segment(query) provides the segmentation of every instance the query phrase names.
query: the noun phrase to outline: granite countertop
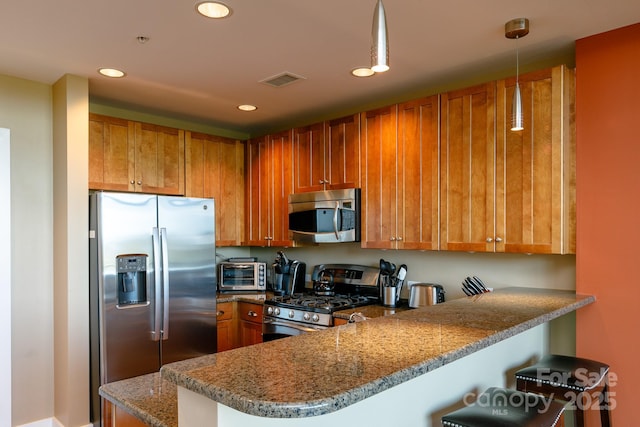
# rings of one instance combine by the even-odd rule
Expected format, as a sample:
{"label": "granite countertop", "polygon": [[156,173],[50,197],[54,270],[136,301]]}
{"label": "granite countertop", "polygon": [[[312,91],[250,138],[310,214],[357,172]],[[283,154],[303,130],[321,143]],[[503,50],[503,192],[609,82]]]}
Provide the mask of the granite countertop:
{"label": "granite countertop", "polygon": [[148,425],[154,427],[178,427],[177,404],[177,388],[174,383],[164,380],[159,372],[106,384],[100,387],[100,395],[138,418]]}
{"label": "granite countertop", "polygon": [[505,339],[594,302],[594,296],[581,296],[569,291],[523,288],[508,288],[472,297],[467,297],[432,306],[403,311],[391,316],[376,317],[366,322],[352,323],[320,331],[166,365],[160,370],[164,379],[245,413],[263,417],[295,418],[326,414],[343,408]]}

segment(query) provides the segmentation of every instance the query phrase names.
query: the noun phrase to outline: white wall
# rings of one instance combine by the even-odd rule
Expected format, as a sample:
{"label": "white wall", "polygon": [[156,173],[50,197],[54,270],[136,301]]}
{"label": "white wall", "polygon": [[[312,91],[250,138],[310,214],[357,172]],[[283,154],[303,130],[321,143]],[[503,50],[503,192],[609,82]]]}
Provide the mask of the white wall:
{"label": "white wall", "polygon": [[0,236],[4,236],[0,240],[0,343],[4,343],[0,348],[0,377],[2,381],[0,385],[0,426],[10,425],[11,421],[11,312],[11,226],[10,157],[10,129],[0,128]]}
{"label": "white wall", "polygon": [[51,417],[53,413],[53,386],[54,380],[53,357],[53,299],[52,166],[52,125],[51,86],[15,78],[0,75],[0,127],[11,129],[11,279],[12,426]]}

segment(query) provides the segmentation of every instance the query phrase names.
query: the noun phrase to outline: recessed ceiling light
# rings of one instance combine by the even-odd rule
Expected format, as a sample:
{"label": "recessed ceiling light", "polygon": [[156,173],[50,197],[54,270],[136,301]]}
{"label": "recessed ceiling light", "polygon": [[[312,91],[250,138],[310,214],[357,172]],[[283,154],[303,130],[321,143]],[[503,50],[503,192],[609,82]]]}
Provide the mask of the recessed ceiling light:
{"label": "recessed ceiling light", "polygon": [[206,17],[217,19],[224,18],[228,16],[232,13],[231,9],[223,3],[215,1],[203,1],[196,4],[196,10],[202,15]]}
{"label": "recessed ceiling light", "polygon": [[107,77],[116,78],[120,78],[125,76],[124,72],[120,70],[112,68],[101,68],[97,71],[102,75]]}
{"label": "recessed ceiling light", "polygon": [[371,68],[367,67],[360,67],[353,69],[351,72],[352,75],[356,77],[368,77],[374,75],[375,73]]}
{"label": "recessed ceiling light", "polygon": [[248,112],[257,110],[257,107],[253,105],[247,104],[242,104],[244,105],[239,105],[237,108],[242,111],[246,111]]}

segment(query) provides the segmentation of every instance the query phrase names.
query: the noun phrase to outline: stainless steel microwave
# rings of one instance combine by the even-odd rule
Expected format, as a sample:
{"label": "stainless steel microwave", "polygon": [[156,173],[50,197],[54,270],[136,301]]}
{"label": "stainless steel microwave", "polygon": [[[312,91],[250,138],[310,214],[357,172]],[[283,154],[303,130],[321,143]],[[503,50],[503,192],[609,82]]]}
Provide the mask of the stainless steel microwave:
{"label": "stainless steel microwave", "polygon": [[360,210],[361,190],[357,188],[300,193],[289,195],[288,211],[289,227],[289,239],[301,243],[325,243],[358,242],[361,237],[361,223]]}
{"label": "stainless steel microwave", "polygon": [[218,290],[221,292],[232,292],[245,291],[262,292],[266,291],[267,275],[266,263],[262,262],[220,262],[218,265]]}

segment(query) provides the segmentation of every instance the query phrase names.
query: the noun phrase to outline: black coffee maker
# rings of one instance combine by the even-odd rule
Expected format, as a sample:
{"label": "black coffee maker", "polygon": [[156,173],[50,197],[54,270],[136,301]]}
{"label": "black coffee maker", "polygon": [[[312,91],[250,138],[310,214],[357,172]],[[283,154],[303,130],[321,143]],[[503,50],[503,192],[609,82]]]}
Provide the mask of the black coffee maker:
{"label": "black coffee maker", "polygon": [[275,274],[273,286],[273,292],[277,295],[291,295],[297,292],[301,292],[304,290],[306,269],[306,263],[295,260],[289,260],[285,254],[281,251],[278,250],[276,258],[273,264],[273,268]]}

